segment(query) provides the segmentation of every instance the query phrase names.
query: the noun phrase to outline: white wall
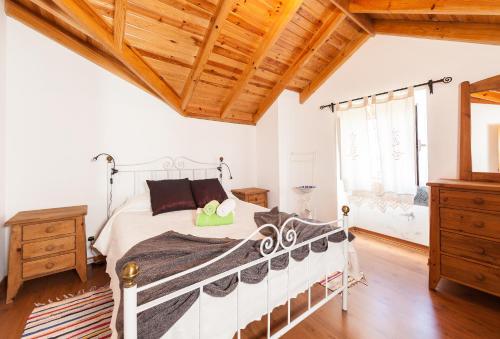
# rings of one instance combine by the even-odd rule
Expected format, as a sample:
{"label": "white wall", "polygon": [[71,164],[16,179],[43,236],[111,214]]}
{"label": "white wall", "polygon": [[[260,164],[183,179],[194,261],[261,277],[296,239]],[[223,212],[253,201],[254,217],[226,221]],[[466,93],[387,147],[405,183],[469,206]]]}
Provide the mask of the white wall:
{"label": "white wall", "polygon": [[5,134],[6,98],[5,94],[6,82],[6,69],[5,65],[6,47],[6,18],[4,10],[4,1],[0,1],[0,279],[1,281],[6,274],[6,264],[4,259],[6,251],[6,233],[3,224],[5,220]]}
{"label": "white wall", "polygon": [[303,178],[303,184],[318,186],[312,194],[311,203],[315,218],[326,220],[333,219],[336,215],[336,209],[337,201],[336,197],[335,144],[335,129],[334,116],[325,111],[318,111],[318,101],[310,100],[303,105],[298,105],[298,93],[286,92],[279,97],[280,121],[283,125],[280,129],[280,141],[287,149],[282,148],[282,165],[280,169],[280,174],[287,178],[281,191],[283,196],[281,200],[285,202],[284,209],[295,212],[299,212],[300,208],[299,200],[300,196],[292,187],[300,184],[295,180],[301,180],[297,176],[302,175],[294,170],[295,163],[291,158],[291,154],[307,154],[314,153],[314,160],[312,178],[307,168],[304,169]]}
{"label": "white wall", "polygon": [[255,127],[184,118],[160,101],[17,22],[9,19],[7,23],[7,64],[8,70],[6,155],[7,159],[6,216],[10,217],[19,210],[46,208],[78,204],[88,204],[87,235],[93,235],[104,220],[106,204],[106,162],[90,162],[91,157],[100,152],[112,153],[120,163],[148,161],[163,155],[184,155],[197,160],[215,162],[221,154],[230,166],[235,179],[228,183],[228,188],[256,185]]}
{"label": "white wall", "polygon": [[[334,153],[334,139],[335,131],[333,115],[325,110],[319,110],[319,106],[330,102],[346,100],[375,93],[446,76],[453,76],[453,83],[446,85],[436,85],[435,94],[428,97],[429,179],[446,178],[456,178],[458,174],[458,161],[459,83],[466,80],[473,82],[500,73],[500,47],[496,46],[381,36],[375,36],[363,46],[303,105],[298,104],[296,95],[288,93],[283,94],[288,102],[285,114],[293,122],[286,138],[296,149],[318,149],[320,162],[317,175],[317,183],[320,188],[315,197],[319,217],[324,218],[335,214],[334,200],[335,190],[336,163]],[[401,225],[428,231],[428,217],[419,218],[421,224],[411,225],[399,210],[379,217],[373,210],[365,208],[353,209],[353,222],[357,223],[356,214],[362,215],[359,225],[366,227],[370,224],[379,224],[379,232],[400,236],[409,240],[424,243],[428,241],[426,233],[415,234],[397,229]],[[391,232],[391,228],[396,229],[396,234]],[[390,226],[386,220],[392,221]]]}
{"label": "white wall", "polygon": [[263,117],[259,121],[256,128],[257,178],[258,187],[269,189],[268,198],[268,205],[272,207],[280,205],[279,192],[280,188],[279,177],[279,140],[277,131],[279,127],[278,122],[278,103],[276,102],[271,106]]}
{"label": "white wall", "polygon": [[500,105],[478,104],[471,104],[471,138],[472,168],[474,172],[500,172],[499,165],[499,139],[500,117]]}

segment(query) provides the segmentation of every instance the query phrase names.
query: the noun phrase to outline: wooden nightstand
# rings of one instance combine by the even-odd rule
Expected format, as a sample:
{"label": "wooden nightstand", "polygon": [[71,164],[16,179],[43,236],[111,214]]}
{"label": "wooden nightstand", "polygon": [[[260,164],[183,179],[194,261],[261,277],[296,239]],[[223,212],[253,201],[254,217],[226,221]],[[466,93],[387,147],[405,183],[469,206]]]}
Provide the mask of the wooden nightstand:
{"label": "wooden nightstand", "polygon": [[11,227],[8,275],[8,282],[6,302],[10,304],[24,281],[68,270],[75,269],[83,282],[87,281],[87,264],[85,230],[85,216],[87,212],[87,206],[75,206],[69,207],[19,212],[4,224]]}
{"label": "wooden nightstand", "polygon": [[241,189],[235,189],[231,191],[238,199],[258,205],[268,208],[268,203],[267,194],[270,190],[258,188],[243,188]]}

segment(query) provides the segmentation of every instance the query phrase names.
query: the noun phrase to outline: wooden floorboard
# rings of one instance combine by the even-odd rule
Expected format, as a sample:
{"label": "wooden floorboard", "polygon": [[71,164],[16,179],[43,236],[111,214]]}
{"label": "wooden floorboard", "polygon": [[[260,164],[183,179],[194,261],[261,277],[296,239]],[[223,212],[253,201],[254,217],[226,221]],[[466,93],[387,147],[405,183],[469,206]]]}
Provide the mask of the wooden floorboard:
{"label": "wooden floorboard", "polygon": [[[432,292],[427,289],[427,257],[420,251],[395,245],[359,234],[356,243],[362,268],[367,277],[368,286],[358,285],[352,289],[349,298],[349,310],[346,314],[341,311],[341,297],[335,298],[284,336],[288,339],[327,338],[366,338],[371,339],[384,338],[482,338],[500,338],[500,298],[496,297],[450,282],[442,280],[438,288],[438,292]],[[68,293],[74,293],[81,289],[88,289],[93,286],[103,286],[109,282],[104,270],[104,265],[89,268],[89,280],[83,285],[75,272],[66,272],[25,283],[14,302],[8,305],[0,305],[0,338],[18,338],[22,332],[26,318],[32,310],[34,302],[45,302]],[[265,323],[261,321],[250,324],[244,332],[244,337],[260,337],[265,334]],[[281,307],[273,316],[274,330],[286,321],[286,307]],[[303,298],[291,304],[294,315],[303,304]],[[324,291],[315,286],[315,295],[319,297]],[[6,291],[1,291],[2,301]]]}

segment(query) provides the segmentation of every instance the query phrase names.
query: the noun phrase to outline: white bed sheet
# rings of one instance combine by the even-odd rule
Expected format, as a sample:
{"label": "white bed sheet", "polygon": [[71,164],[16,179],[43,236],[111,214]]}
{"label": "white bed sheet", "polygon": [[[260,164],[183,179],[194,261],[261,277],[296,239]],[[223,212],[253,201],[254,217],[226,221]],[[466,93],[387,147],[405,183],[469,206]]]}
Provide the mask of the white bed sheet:
{"label": "white bed sheet", "polygon": [[[236,199],[235,223],[231,225],[211,227],[194,227],[194,210],[178,211],[152,216],[148,197],[144,196],[133,199],[117,210],[103,229],[96,242],[95,247],[107,256],[107,272],[111,278],[110,284],[115,302],[111,324],[114,339],[116,337],[115,322],[120,294],[118,277],[115,272],[116,262],[135,244],[170,230],[202,237],[244,239],[256,229],[253,217],[255,212],[268,210],[259,206]],[[240,328],[244,328],[250,322],[261,319],[262,315],[267,314],[267,278],[257,284],[241,283],[237,290],[224,297],[212,297],[204,293],[200,299],[177,321],[165,335],[164,338],[189,339],[197,337],[199,330],[204,338],[231,338],[237,329],[237,320]],[[343,270],[343,258],[342,243],[330,243],[328,251],[321,253],[311,253],[302,263],[292,259],[289,268],[289,280],[287,269],[279,271],[272,270],[269,276],[271,309],[285,303],[287,299],[287,285],[290,281],[290,296],[294,296],[308,289],[308,285],[325,278],[325,271],[334,272]],[[349,268],[354,276],[359,276],[357,262]],[[350,247],[350,256],[355,256],[354,248]],[[237,306],[240,312],[235,312]]]}

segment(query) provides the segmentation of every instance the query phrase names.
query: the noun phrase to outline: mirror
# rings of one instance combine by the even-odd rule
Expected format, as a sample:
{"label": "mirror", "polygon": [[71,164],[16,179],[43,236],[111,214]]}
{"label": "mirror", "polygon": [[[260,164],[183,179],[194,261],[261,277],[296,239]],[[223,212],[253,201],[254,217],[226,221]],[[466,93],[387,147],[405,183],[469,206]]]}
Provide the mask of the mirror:
{"label": "mirror", "polygon": [[460,88],[460,135],[459,164],[460,180],[500,182],[500,74],[472,83],[466,81],[461,83]]}
{"label": "mirror", "polygon": [[472,172],[485,172],[500,173],[500,86],[499,88],[480,92],[470,93],[471,111],[470,109],[471,123],[471,145],[472,167]]}

